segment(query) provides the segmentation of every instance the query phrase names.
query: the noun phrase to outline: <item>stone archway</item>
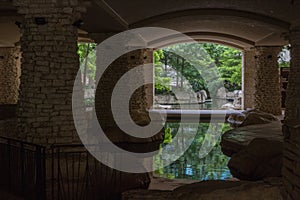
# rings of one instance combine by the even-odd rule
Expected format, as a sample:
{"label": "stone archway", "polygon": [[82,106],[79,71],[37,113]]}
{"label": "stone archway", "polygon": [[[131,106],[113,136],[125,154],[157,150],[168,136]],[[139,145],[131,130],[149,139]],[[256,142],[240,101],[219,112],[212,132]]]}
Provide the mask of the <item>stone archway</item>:
{"label": "stone archway", "polygon": [[[112,0],[106,2],[94,0],[90,8],[87,19],[98,19],[96,20],[86,20],[86,24],[82,28],[89,33],[116,33],[129,28],[152,25],[175,29],[181,32],[204,32],[231,35],[246,39],[254,44],[250,47],[264,47],[258,49],[258,58],[263,58],[257,62],[260,71],[265,75],[259,77],[258,89],[264,87],[271,93],[269,98],[257,92],[258,99],[256,103],[260,109],[265,101],[269,110],[273,101],[278,104],[276,92],[267,84],[267,80],[262,80],[266,77],[270,78],[264,63],[275,66],[274,62],[269,59],[275,59],[277,50],[271,48],[287,44],[288,40],[286,36],[290,37],[290,42],[292,46],[292,61],[290,82],[288,90],[288,96],[284,132],[286,139],[285,144],[285,159],[284,178],[286,187],[291,199],[297,199],[300,195],[298,158],[299,154],[299,69],[299,20],[299,4],[295,1],[279,1],[275,3],[271,1],[256,2],[250,1],[227,1],[221,2],[208,0],[185,2],[187,1],[162,2],[152,1],[144,2],[130,1],[125,4]],[[63,78],[58,78],[59,73],[51,71],[51,75],[56,76],[48,79],[44,76],[37,80],[40,70],[46,72],[52,69],[50,65],[57,61],[61,65],[60,55],[53,55],[52,59],[47,63],[47,53],[57,49],[61,50],[61,44],[70,47],[61,54],[67,61],[71,57],[76,57],[77,28],[72,27],[75,21],[80,24],[76,15],[87,8],[74,5],[74,1],[63,1],[59,7],[53,6],[57,1],[34,1],[34,5],[28,1],[14,1],[19,8],[19,12],[26,16],[25,25],[31,27],[21,27],[23,31],[21,44],[24,52],[22,87],[20,118],[20,122],[24,128],[25,136],[30,130],[38,139],[34,142],[41,143],[64,142],[69,143],[73,142],[74,129],[70,112],[70,102],[64,101],[70,92],[71,82],[63,82],[68,77],[67,73],[63,74]],[[1,16],[19,16],[11,1],[1,1]],[[62,98],[50,98],[57,95],[42,84],[51,84],[55,87],[66,87],[62,91]],[[35,19],[45,14],[49,20],[49,29],[41,26],[36,26],[36,20],[43,24],[42,19]],[[74,70],[73,66],[60,66],[62,70],[70,70],[73,76],[78,68],[77,63],[68,63],[76,65]],[[62,131],[63,135],[68,134],[73,135],[56,140],[57,134]],[[53,27],[58,21],[64,23],[64,27]],[[56,31],[57,35],[53,39],[52,34],[47,36],[47,30],[50,34]],[[48,46],[44,43],[47,38],[52,42]],[[44,117],[49,117],[54,111],[56,116],[50,119]],[[270,112],[279,113],[277,109],[271,108]],[[270,80],[276,83],[277,77],[273,76]],[[7,20],[13,26],[16,20]],[[9,28],[11,34],[19,35]],[[253,96],[253,90],[246,95]],[[32,65],[40,67],[32,69]],[[36,90],[41,96],[35,95]],[[63,101],[64,105],[57,105]],[[206,35],[212,38],[212,34]],[[276,73],[273,67],[272,72]],[[270,57],[269,49],[272,53]]]}

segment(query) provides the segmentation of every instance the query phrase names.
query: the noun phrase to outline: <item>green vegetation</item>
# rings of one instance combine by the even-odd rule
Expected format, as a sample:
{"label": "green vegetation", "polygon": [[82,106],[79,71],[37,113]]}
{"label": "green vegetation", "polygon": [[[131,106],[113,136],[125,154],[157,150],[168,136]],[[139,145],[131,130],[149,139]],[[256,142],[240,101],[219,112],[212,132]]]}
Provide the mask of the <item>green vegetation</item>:
{"label": "green vegetation", "polygon": [[161,61],[163,58],[164,60],[164,53],[162,50],[158,50],[154,52],[155,68],[155,93],[158,94],[170,94],[172,89],[170,85],[172,79],[169,76],[168,78],[165,72],[164,74],[163,65]]}
{"label": "green vegetation", "polygon": [[[229,91],[240,90],[242,85],[242,52],[239,50],[221,45],[204,43],[203,44],[197,43],[192,43],[188,44],[177,44],[163,49],[163,51],[155,52],[156,73],[156,78],[154,79],[166,78],[166,71],[165,73],[163,64],[166,63],[175,70],[181,73],[186,80],[188,80],[194,91],[196,92],[200,90],[208,90],[208,87],[216,90],[220,87],[220,83],[224,81],[225,86]],[[213,76],[206,71],[212,70],[215,66],[218,70],[219,79],[215,80]],[[172,59],[172,52],[188,57],[188,61],[183,59]],[[157,93],[163,93],[159,83],[156,89]]]}
{"label": "green vegetation", "polygon": [[[215,88],[219,88],[220,81],[225,84],[225,88],[229,91],[240,90],[242,85],[242,53],[240,50],[218,44],[208,43],[192,43],[190,44],[177,44],[164,49],[155,51],[154,55],[155,65],[155,90],[156,94],[172,94],[172,89],[170,85],[172,80],[166,72],[164,64],[166,62],[174,69],[181,72],[181,66],[184,65],[182,72],[186,80],[188,80],[195,92],[203,89],[208,91],[208,84],[215,85]],[[85,73],[87,78],[94,80],[96,72],[96,55],[95,53],[96,43],[78,43],[78,52],[81,65],[80,69]],[[289,57],[290,46],[285,46],[279,56],[279,63],[280,67],[289,67],[290,63],[290,55]],[[219,80],[214,80],[209,83],[205,81],[209,79],[205,73],[206,69],[210,69],[214,67],[215,65],[219,72]],[[181,60],[171,59],[171,52],[178,52],[188,56],[189,60],[193,63]]]}
{"label": "green vegetation", "polygon": [[203,44],[203,47],[209,55],[213,60],[215,64],[219,71],[221,80],[224,81],[225,87],[226,88],[230,91],[239,90],[241,90],[242,84],[242,52],[239,50],[232,48],[220,45],[214,44]]}
{"label": "green vegetation", "polygon": [[285,46],[282,51],[279,55],[279,66],[282,68],[286,67],[290,67],[290,47],[291,49],[290,45],[286,46]]}
{"label": "green vegetation", "polygon": [[[206,69],[212,68],[213,66],[217,66],[220,74],[220,80],[225,82],[225,87],[230,91],[241,89],[242,74],[242,54],[239,50],[216,44],[210,44],[206,43],[202,44],[194,43],[192,44],[179,44],[168,47],[163,50],[159,50],[154,52],[155,68],[155,90],[156,94],[172,94],[172,89],[170,85],[172,80],[165,71],[165,61],[177,71],[181,72],[181,66],[184,65],[182,72],[185,79],[189,81],[194,91],[204,90],[208,90],[208,84],[218,84],[218,81],[208,83],[204,80],[210,79],[205,74]],[[96,72],[96,55],[94,50],[96,47],[96,43],[78,43],[78,52],[81,65],[80,69],[81,69],[88,79],[94,80]],[[171,59],[170,52],[180,52],[185,54],[183,55],[189,55],[190,60],[192,63],[181,60]],[[287,63],[282,62],[283,65]]]}
{"label": "green vegetation", "polygon": [[83,87],[85,95],[85,97],[84,102],[85,106],[90,107],[94,105],[93,90],[95,87],[96,64],[96,51],[95,53],[96,44],[94,43],[79,43],[78,46],[78,52],[80,64],[80,69],[83,76]]}
{"label": "green vegetation", "polygon": [[80,64],[80,68],[83,74],[84,73],[85,73],[87,77],[93,80],[95,80],[96,68],[96,55],[95,51],[96,45],[95,43],[79,43],[78,46],[78,52]]}

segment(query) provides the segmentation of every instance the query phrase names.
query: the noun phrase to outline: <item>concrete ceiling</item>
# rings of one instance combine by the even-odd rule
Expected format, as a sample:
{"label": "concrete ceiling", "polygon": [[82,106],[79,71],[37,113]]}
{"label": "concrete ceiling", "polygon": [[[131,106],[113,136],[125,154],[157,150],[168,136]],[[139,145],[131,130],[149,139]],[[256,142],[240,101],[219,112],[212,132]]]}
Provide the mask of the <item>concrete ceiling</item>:
{"label": "concrete ceiling", "polygon": [[20,36],[20,32],[18,27],[15,23],[16,21],[20,21],[21,17],[17,14],[16,9],[12,4],[12,0],[3,0],[1,1],[0,2],[0,47],[6,46],[14,46],[19,40]]}
{"label": "concrete ceiling", "polygon": [[[255,45],[260,46],[275,46],[288,44],[285,36],[289,31],[289,29],[300,27],[300,2],[293,0],[279,0],[275,1],[269,0],[200,0],[166,0],[162,1],[156,0],[92,0],[92,4],[88,9],[87,15],[83,18],[84,24],[82,29],[92,35],[96,35],[105,36],[120,32],[128,29],[149,26],[169,28],[180,32],[185,33],[195,39],[202,41],[209,41],[226,44],[240,48],[248,48]],[[11,44],[19,37],[13,20],[0,20],[0,46]],[[4,17],[13,16],[14,8],[8,1],[3,1],[7,3],[0,3],[0,19]],[[158,38],[147,37],[146,42],[154,43]],[[159,45],[162,46],[173,42],[167,41]],[[181,42],[179,38],[172,41],[175,42]],[[80,37],[84,37],[83,33]]]}
{"label": "concrete ceiling", "polygon": [[20,37],[20,33],[19,29],[15,23],[17,20],[14,18],[0,18],[0,47],[4,47],[13,46],[18,42]]}

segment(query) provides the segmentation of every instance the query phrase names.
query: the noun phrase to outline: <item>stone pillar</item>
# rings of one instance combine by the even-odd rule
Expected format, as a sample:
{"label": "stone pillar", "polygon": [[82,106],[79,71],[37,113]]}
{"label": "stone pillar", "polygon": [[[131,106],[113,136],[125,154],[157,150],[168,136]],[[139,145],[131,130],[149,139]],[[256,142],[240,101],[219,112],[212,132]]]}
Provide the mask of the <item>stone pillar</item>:
{"label": "stone pillar", "polygon": [[255,81],[255,101],[254,101],[256,109],[276,115],[282,115],[281,104],[281,94],[280,73],[278,61],[278,55],[282,49],[281,47],[255,47],[255,64],[256,68]]}
{"label": "stone pillar", "polygon": [[255,78],[256,74],[255,67],[255,50],[253,49],[249,49],[251,50],[245,50],[243,53],[243,90],[243,109],[252,108],[254,108],[254,104],[255,84]]}
{"label": "stone pillar", "polygon": [[[103,74],[97,87],[95,99],[95,106],[98,120],[102,128],[110,140],[116,145],[128,151],[139,153],[151,152],[157,150],[162,141],[163,137],[162,138],[163,131],[150,138],[138,138],[132,137],[126,134],[119,129],[114,120],[111,109],[111,99],[113,90],[120,79],[125,73],[134,68],[144,64],[153,63],[153,51],[149,49],[145,49],[141,50],[136,50],[121,56],[110,65]],[[150,121],[147,109],[151,107],[153,103],[153,85],[145,85],[136,90],[132,96],[129,105],[131,117],[138,125],[147,125]],[[130,189],[143,188],[147,188],[150,183],[149,173],[143,173],[135,174],[116,171],[116,177],[114,177],[113,182],[117,182],[120,187],[114,188],[109,185],[103,187],[107,187],[105,191],[112,191],[119,194]],[[144,79],[144,77],[149,76],[153,77],[153,73],[149,74],[142,73],[143,75],[135,77],[138,79]],[[97,60],[102,56],[98,54],[101,52],[97,52]],[[129,84],[127,87],[131,87]]]}
{"label": "stone pillar", "polygon": [[19,73],[20,67],[19,63],[20,57],[20,51],[18,47],[1,47],[0,50],[0,72],[1,70],[0,79],[0,104],[16,104],[18,100],[19,84],[19,78],[20,74]]}
{"label": "stone pillar", "polygon": [[284,135],[284,149],[283,172],[283,176],[285,188],[288,193],[286,199],[299,199],[300,193],[300,159],[299,161],[300,153],[300,77],[300,31],[293,31],[290,33],[291,55],[291,65],[290,72],[288,80],[289,80],[287,91],[287,95],[285,117],[283,129]]}
{"label": "stone pillar", "polygon": [[[113,127],[117,126],[114,121],[111,109],[111,96],[114,88],[119,79],[127,72],[137,66],[153,62],[153,51],[148,49],[142,50],[137,50],[124,55],[119,58],[112,63],[105,72],[102,76],[99,82],[96,93],[95,104],[98,119],[102,127]],[[149,122],[148,114],[147,110],[153,105],[153,85],[148,85],[144,86],[135,91],[135,92],[132,96],[130,103],[130,113],[133,120],[138,123],[142,121]],[[144,78],[142,77],[135,77],[138,78]],[[149,75],[153,77],[153,74]]]}
{"label": "stone pillar", "polygon": [[[129,151],[133,149],[136,151],[150,152],[158,149],[160,143],[162,143],[164,131],[162,130],[158,133],[150,138],[136,138],[124,133],[115,122],[112,112],[111,104],[112,94],[117,83],[124,74],[138,66],[145,64],[153,63],[153,51],[149,49],[144,49],[142,50],[136,50],[121,56],[108,67],[103,74],[98,84],[95,97],[95,107],[98,120],[102,128],[110,140],[115,143],[126,143]],[[151,120],[148,111],[153,105],[153,93],[154,89],[153,83],[139,87],[132,95],[129,104],[129,112],[132,119],[137,125],[143,126],[148,125]],[[145,80],[145,77],[149,77],[153,79],[153,72],[147,75],[145,71],[143,72],[139,72],[142,76],[137,76],[136,79]],[[129,85],[125,87],[132,87]]]}
{"label": "stone pillar", "polygon": [[18,12],[24,16],[21,27],[22,73],[21,79],[19,108],[18,113],[18,118],[20,137],[28,141],[44,145],[56,143],[71,143],[78,140],[73,120],[72,111],[72,94],[74,81],[79,67],[79,60],[77,52],[77,44],[78,32],[74,22],[76,22],[81,19],[81,13],[87,11],[82,1],[64,0],[45,0],[41,1],[23,0],[15,0],[13,4],[18,8]]}

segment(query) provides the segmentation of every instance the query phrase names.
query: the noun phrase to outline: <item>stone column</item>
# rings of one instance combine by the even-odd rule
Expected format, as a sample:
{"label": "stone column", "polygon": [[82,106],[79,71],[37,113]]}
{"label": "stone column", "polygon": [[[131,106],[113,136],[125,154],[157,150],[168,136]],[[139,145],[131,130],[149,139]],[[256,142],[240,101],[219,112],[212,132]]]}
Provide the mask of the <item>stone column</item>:
{"label": "stone column", "polygon": [[19,84],[19,76],[20,76],[19,72],[20,66],[19,67],[20,53],[20,49],[17,47],[1,47],[0,50],[0,72],[1,70],[0,79],[0,104],[16,104],[18,100]]}
{"label": "stone column", "polygon": [[[95,106],[98,120],[102,128],[110,140],[116,145],[128,151],[139,153],[151,152],[157,150],[162,141],[162,137],[163,131],[160,133],[150,138],[139,138],[131,137],[118,128],[114,120],[111,109],[111,99],[113,90],[120,79],[125,73],[134,68],[144,64],[153,63],[153,51],[150,49],[144,49],[142,50],[136,50],[121,56],[110,65],[103,74],[97,87],[95,101]],[[129,106],[132,119],[139,125],[147,125],[150,121],[147,109],[151,107],[153,103],[153,85],[145,85],[135,91],[131,98]],[[139,174],[127,173],[116,171],[116,177],[112,182],[118,182],[119,188],[113,188],[108,185],[102,187],[107,187],[105,191],[112,191],[116,193],[121,193],[127,190],[139,188],[147,188],[150,183],[149,173],[141,173]],[[153,73],[149,74],[142,73],[143,75],[135,77],[137,79],[144,79],[144,77],[149,76],[153,77]],[[101,58],[102,55],[97,55],[97,59]],[[129,84],[125,87],[132,87]]]}
{"label": "stone column", "polygon": [[254,101],[256,109],[276,115],[281,115],[282,112],[281,107],[281,94],[280,73],[278,61],[278,55],[282,49],[282,47],[255,47],[255,64],[256,68],[255,81],[255,101]]}
{"label": "stone column", "polygon": [[28,141],[40,144],[67,143],[71,143],[78,140],[73,120],[72,111],[72,94],[74,81],[79,67],[79,60],[77,52],[77,40],[78,36],[76,24],[81,18],[81,13],[85,12],[86,8],[81,1],[65,0],[45,0],[41,1],[21,0],[15,0],[13,4],[18,8],[18,12],[24,16],[21,26],[22,75],[21,77],[20,96],[18,115],[18,119],[20,136]]}
{"label": "stone column", "polygon": [[245,50],[243,53],[243,90],[243,109],[252,108],[254,108],[254,104],[255,84],[255,78],[256,74],[255,67],[255,50],[253,49],[248,49],[250,50]]}
{"label": "stone column", "polygon": [[[99,82],[96,93],[95,104],[98,119],[102,127],[112,127],[117,126],[114,121],[112,114],[111,107],[111,96],[114,88],[119,79],[127,72],[137,66],[153,62],[153,51],[148,49],[142,50],[137,50],[124,55],[119,58],[112,63],[105,72],[102,76]],[[153,103],[153,85],[147,85],[143,86],[137,90],[135,92],[132,96],[130,103],[130,111],[132,119],[136,122],[149,121],[147,109],[151,107]],[[137,79],[144,77],[136,77]],[[149,75],[153,77],[153,74]]]}
{"label": "stone column", "polygon": [[[102,128],[111,141],[115,143],[127,143],[127,150],[141,151],[146,152],[150,152],[157,149],[162,141],[164,132],[163,130],[150,138],[138,138],[132,137],[122,131],[116,123],[112,113],[111,102],[113,90],[122,76],[132,69],[141,65],[153,63],[153,51],[150,49],[145,49],[141,50],[136,50],[121,56],[110,65],[105,71],[100,79],[96,92],[95,101],[95,106],[98,120]],[[141,126],[149,125],[150,119],[148,111],[153,105],[153,83],[139,87],[131,96],[129,104],[129,110],[131,118],[135,123]],[[145,71],[143,72],[138,72],[142,75],[135,77],[135,78],[140,80],[150,76],[153,80],[153,73],[147,75]],[[132,87],[129,84],[125,87]]]}
{"label": "stone column", "polygon": [[290,35],[291,53],[291,61],[290,72],[288,80],[289,80],[287,91],[286,109],[283,130],[285,139],[284,140],[284,148],[283,171],[283,177],[285,188],[288,193],[286,199],[298,199],[300,195],[300,159],[299,161],[300,153],[300,89],[300,31],[291,31]]}

